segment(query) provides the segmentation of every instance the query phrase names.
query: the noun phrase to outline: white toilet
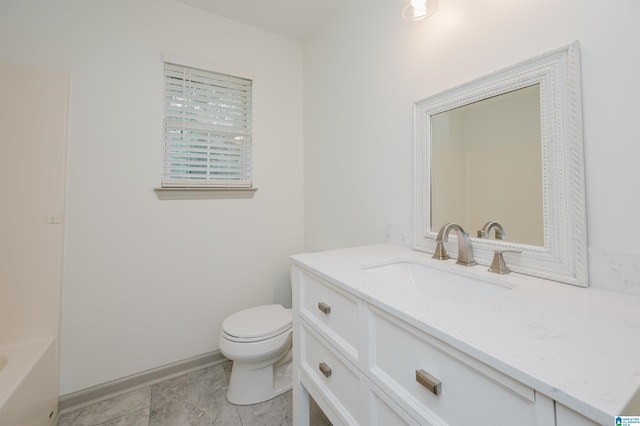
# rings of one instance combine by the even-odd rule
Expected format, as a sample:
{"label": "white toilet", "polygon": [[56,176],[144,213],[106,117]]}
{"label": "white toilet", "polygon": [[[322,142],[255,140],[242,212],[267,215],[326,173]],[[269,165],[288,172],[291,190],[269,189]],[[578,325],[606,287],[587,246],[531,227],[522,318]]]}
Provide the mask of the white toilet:
{"label": "white toilet", "polygon": [[232,404],[247,405],[259,403],[275,397],[291,389],[292,353],[292,316],[291,311],[278,304],[253,307],[236,312],[224,320],[218,342],[221,353],[233,362],[227,397]]}

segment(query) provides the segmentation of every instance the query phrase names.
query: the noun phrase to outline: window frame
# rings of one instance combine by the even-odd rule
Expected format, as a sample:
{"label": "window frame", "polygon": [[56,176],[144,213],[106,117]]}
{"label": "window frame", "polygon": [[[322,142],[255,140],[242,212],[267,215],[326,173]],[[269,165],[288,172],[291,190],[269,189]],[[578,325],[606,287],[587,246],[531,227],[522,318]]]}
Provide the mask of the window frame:
{"label": "window frame", "polygon": [[[253,86],[254,77],[248,73],[226,69],[215,65],[171,55],[164,55],[162,64],[163,68],[163,152],[161,186],[153,189],[160,199],[195,199],[218,198],[252,198],[257,189],[253,185],[253,124],[252,120]],[[171,139],[181,141],[182,133],[178,132],[181,136],[177,138],[167,138],[168,126],[175,125],[176,119],[169,116],[167,68],[168,63],[172,67],[179,67],[189,71],[203,72],[215,77],[232,80],[236,79],[249,80],[249,96],[245,101],[247,105],[242,112],[248,113],[246,117],[246,128],[243,134],[239,126],[228,128],[248,139],[244,142],[248,145],[248,155],[246,147],[237,151],[243,152],[239,157],[248,165],[238,167],[239,175],[244,179],[235,179],[223,175],[225,179],[218,180],[210,178],[209,172],[200,175],[207,177],[181,180],[167,179],[169,143]],[[187,122],[187,134],[191,129],[189,125],[200,125],[199,120],[192,120]],[[207,135],[216,134],[216,130],[207,130]],[[204,159],[207,163],[212,159],[205,154]],[[179,157],[180,150],[172,152]],[[187,152],[192,149],[188,146]]]}

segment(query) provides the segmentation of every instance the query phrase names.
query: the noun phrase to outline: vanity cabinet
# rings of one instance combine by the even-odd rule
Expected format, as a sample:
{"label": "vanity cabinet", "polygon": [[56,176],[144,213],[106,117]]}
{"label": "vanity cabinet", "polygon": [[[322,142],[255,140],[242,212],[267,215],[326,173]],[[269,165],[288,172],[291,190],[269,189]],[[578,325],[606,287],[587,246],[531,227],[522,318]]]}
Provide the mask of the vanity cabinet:
{"label": "vanity cabinet", "polygon": [[294,425],[308,425],[308,397],[312,396],[333,424],[396,425],[460,425],[464,424],[519,425],[555,425],[554,404],[552,400],[405,322],[381,308],[311,272],[294,265],[292,269],[294,324]]}
{"label": "vanity cabinet", "polygon": [[[294,425],[307,425],[310,395],[334,424],[506,425],[585,426],[613,424],[618,416],[639,416],[640,408],[640,330],[640,299],[629,295],[575,287],[516,273],[498,277],[483,266],[461,268],[454,259],[441,261],[403,246],[388,243],[291,256],[291,275],[293,295],[293,373]],[[489,284],[502,287],[498,293],[484,290]]]}

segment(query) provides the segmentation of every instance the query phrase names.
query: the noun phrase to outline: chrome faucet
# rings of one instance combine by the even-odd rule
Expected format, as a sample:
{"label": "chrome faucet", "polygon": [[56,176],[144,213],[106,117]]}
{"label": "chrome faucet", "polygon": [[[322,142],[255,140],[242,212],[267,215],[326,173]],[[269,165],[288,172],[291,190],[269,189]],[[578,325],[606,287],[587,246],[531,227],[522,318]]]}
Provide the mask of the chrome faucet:
{"label": "chrome faucet", "polygon": [[433,258],[443,260],[449,259],[450,257],[446,252],[443,242],[447,242],[450,231],[453,230],[456,232],[458,240],[458,253],[457,264],[468,266],[472,266],[477,264],[474,259],[471,246],[471,242],[468,235],[459,224],[451,223],[446,223],[440,230],[436,238],[437,246]]}
{"label": "chrome faucet", "polygon": [[495,239],[505,240],[506,234],[501,224],[496,221],[488,221],[482,228],[482,229],[477,231],[477,237],[479,238],[488,239],[490,236],[490,232],[492,228],[495,228]]}

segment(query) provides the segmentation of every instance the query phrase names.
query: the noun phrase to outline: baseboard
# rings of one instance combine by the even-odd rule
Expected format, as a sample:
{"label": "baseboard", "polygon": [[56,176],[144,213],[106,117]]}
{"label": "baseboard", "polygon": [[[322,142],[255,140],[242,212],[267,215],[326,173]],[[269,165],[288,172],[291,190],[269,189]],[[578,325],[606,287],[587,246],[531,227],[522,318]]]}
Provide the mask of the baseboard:
{"label": "baseboard", "polygon": [[107,398],[133,389],[152,384],[166,379],[227,361],[227,359],[217,350],[211,352],[145,371],[65,395],[60,396],[59,401],[59,412],[67,411],[71,408],[75,408]]}

